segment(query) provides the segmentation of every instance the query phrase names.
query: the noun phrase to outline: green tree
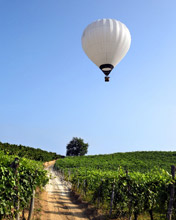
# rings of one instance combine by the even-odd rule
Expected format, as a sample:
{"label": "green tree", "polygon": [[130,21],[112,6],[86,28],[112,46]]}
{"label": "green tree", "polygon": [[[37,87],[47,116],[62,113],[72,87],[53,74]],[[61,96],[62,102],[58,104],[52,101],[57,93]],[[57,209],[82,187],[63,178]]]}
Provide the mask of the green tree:
{"label": "green tree", "polygon": [[88,151],[88,143],[84,143],[84,140],[80,138],[74,137],[73,138],[69,143],[66,148],[67,148],[66,156],[81,156],[85,155]]}

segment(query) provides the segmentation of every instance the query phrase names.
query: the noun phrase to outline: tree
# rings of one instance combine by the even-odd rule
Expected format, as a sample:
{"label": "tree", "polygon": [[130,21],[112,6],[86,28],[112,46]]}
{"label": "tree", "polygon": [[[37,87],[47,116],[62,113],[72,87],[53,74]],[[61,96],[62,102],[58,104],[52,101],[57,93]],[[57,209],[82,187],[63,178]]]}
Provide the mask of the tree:
{"label": "tree", "polygon": [[88,151],[88,143],[84,143],[84,140],[80,138],[74,137],[73,138],[66,147],[67,149],[66,156],[81,156],[85,155]]}

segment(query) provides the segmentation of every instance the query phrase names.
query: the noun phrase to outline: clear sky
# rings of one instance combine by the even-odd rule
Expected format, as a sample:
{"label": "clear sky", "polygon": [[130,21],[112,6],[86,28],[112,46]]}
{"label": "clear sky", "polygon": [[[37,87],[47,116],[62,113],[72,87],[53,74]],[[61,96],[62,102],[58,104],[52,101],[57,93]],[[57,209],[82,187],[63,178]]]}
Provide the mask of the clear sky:
{"label": "clear sky", "polygon": [[[29,146],[59,153],[65,155],[66,146],[73,137],[80,137],[89,143],[89,154],[97,154],[149,150],[176,150],[176,0],[170,0],[74,0],[25,0],[0,0],[0,141]],[[81,38],[83,31],[88,24],[100,18],[114,18],[126,24],[130,31],[132,39],[130,51],[112,72],[109,84],[104,82],[104,76],[97,66],[90,61],[83,51],[81,44]]]}

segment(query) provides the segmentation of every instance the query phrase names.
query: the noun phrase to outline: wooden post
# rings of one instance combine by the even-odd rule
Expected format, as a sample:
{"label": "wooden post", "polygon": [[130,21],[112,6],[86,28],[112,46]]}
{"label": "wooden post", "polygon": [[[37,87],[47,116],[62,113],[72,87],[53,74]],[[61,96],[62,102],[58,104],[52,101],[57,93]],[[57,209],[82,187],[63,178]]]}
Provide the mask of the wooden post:
{"label": "wooden post", "polygon": [[69,173],[68,177],[68,181],[70,181],[71,170],[69,169],[68,175]]}
{"label": "wooden post", "polygon": [[26,219],[25,218],[25,214],[24,216],[25,212],[25,208],[23,208],[22,215],[22,220]]}
{"label": "wooden post", "polygon": [[16,220],[19,220],[19,216],[20,202],[18,192],[18,180],[17,176],[19,164],[19,158],[16,157],[15,159],[10,166],[13,170],[14,171],[14,175],[16,183],[16,189],[15,187],[16,194],[16,198],[14,199],[15,213],[16,211],[15,216]]}
{"label": "wooden post", "polygon": [[86,196],[87,190],[87,180],[85,178],[84,182],[84,186],[83,188],[84,194],[84,196]]}
{"label": "wooden post", "polygon": [[102,197],[102,190],[103,180],[101,178],[101,182],[99,187],[98,198],[97,208],[99,208],[101,200],[103,199],[101,199]]}
{"label": "wooden post", "polygon": [[[172,218],[172,212],[174,199],[175,189],[174,184],[171,184],[170,193],[170,198],[168,206],[167,216],[167,220],[171,220]],[[176,168],[173,164],[171,167],[171,172],[173,180],[175,178],[175,174]]]}
{"label": "wooden post", "polygon": [[78,177],[77,189],[79,189],[79,179]]}
{"label": "wooden post", "polygon": [[16,198],[18,199],[17,202],[16,210],[17,210],[16,216],[16,220],[20,220],[19,209],[20,211],[20,201],[18,197]]}
{"label": "wooden post", "polygon": [[[132,204],[131,199],[129,195],[130,193],[131,187],[128,183],[127,185],[128,193],[129,200],[130,200],[128,205],[129,215],[128,220],[132,220],[132,209],[131,211],[132,207]],[[126,173],[126,177],[129,177],[128,172],[129,174],[128,170],[125,170]]]}
{"label": "wooden post", "polygon": [[154,220],[153,215],[153,211],[151,210],[149,210],[149,212],[151,220]]}
{"label": "wooden post", "polygon": [[137,220],[138,219],[138,215],[135,211],[134,213],[134,220]]}
{"label": "wooden post", "polygon": [[35,194],[35,190],[33,190],[33,194],[31,198],[30,207],[29,211],[28,220],[31,220],[32,218],[33,211],[34,207],[34,202]]}
{"label": "wooden post", "polygon": [[115,178],[112,186],[111,202],[110,203],[110,210],[109,215],[111,216],[112,215],[112,211],[114,198],[115,184]]}

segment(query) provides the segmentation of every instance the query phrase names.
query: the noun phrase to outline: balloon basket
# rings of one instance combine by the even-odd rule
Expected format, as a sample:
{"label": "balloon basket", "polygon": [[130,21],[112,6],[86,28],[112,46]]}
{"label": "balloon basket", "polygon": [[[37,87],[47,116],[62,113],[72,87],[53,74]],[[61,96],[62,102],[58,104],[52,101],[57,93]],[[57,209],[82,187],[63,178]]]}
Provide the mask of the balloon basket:
{"label": "balloon basket", "polygon": [[105,82],[109,82],[109,78],[111,77],[106,76],[105,78]]}

